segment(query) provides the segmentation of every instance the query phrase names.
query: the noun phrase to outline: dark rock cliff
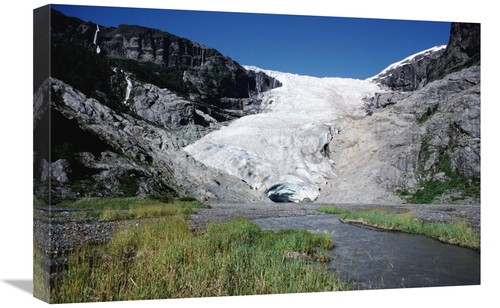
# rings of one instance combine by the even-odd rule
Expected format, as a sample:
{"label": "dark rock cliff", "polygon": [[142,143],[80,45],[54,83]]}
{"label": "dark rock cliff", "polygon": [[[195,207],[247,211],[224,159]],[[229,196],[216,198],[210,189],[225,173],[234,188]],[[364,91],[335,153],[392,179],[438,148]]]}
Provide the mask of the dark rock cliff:
{"label": "dark rock cliff", "polygon": [[475,65],[480,65],[480,24],[474,23],[459,23],[455,22],[451,23],[450,38],[446,48],[432,48],[400,63],[400,64],[391,68],[372,78],[372,81],[380,84],[392,90],[406,92],[420,89],[430,82],[442,78],[448,74]]}
{"label": "dark rock cliff", "polygon": [[[179,79],[177,83],[182,83],[182,87],[171,88],[195,101],[217,106],[221,98],[231,98],[240,99],[250,98],[259,92],[281,86],[280,82],[268,76],[257,76],[252,72],[247,71],[235,61],[214,49],[164,31],[133,25],[121,25],[116,28],[100,26],[89,22],[84,22],[76,18],[68,17],[56,10],[52,10],[51,29],[51,35],[56,44],[61,41],[70,43],[107,57],[128,60],[133,60],[143,63],[149,63],[149,68],[153,64],[158,66],[157,71],[175,71]],[[239,106],[235,105],[228,108],[238,110]]]}
{"label": "dark rock cliff", "polygon": [[183,152],[182,147],[221,127],[226,122],[245,115],[259,112],[263,108],[259,93],[281,86],[280,82],[264,74],[245,70],[241,65],[213,49],[163,31],[138,26],[122,25],[116,28],[106,27],[64,15],[56,10],[48,10],[40,21],[34,24],[35,40],[35,59],[38,64],[50,63],[50,70],[46,66],[44,72],[35,69],[33,123],[34,141],[33,146],[34,196],[48,204],[90,196],[106,197],[157,194],[191,195],[202,200],[260,200],[260,196],[246,187],[239,181],[196,163]]}
{"label": "dark rock cliff", "polygon": [[440,79],[448,74],[471,66],[480,65],[480,23],[452,23],[450,33],[450,39],[446,49],[443,54],[435,61],[429,64],[427,68],[427,73],[429,81]]}
{"label": "dark rock cliff", "polygon": [[423,87],[428,82],[427,69],[429,65],[443,54],[444,48],[435,48],[418,54],[412,58],[404,60],[398,65],[392,68],[389,68],[372,79],[372,81],[380,84],[392,90],[406,92],[416,90]]}
{"label": "dark rock cliff", "polygon": [[480,65],[480,24],[472,23],[455,23],[451,23],[450,37],[449,42],[445,49],[441,48],[432,48],[425,52],[423,52],[412,58],[402,62],[372,78],[371,81],[380,85],[393,91],[379,93],[374,97],[367,100],[366,108],[368,115],[372,113],[374,108],[383,108],[389,105],[393,105],[398,101],[408,96],[408,92],[414,91],[422,88],[432,81],[438,80],[451,73],[456,72],[468,67]]}
{"label": "dark rock cliff", "polygon": [[[162,31],[137,26],[101,27],[51,11],[51,21],[36,29],[35,47],[44,54],[35,53],[34,61],[44,62],[50,53],[50,70],[44,65],[42,73],[35,71],[34,86],[33,133],[34,196],[49,204],[89,196],[111,197],[168,193],[193,196],[205,201],[224,202],[270,202],[267,198],[236,178],[216,169],[204,166],[181,149],[187,145],[239,117],[260,112],[266,105],[259,94],[282,85],[279,81],[263,73],[248,71],[236,62],[213,49]],[[338,177],[353,186],[331,180],[329,191],[321,200],[331,201],[343,194],[347,197],[354,192],[365,198],[371,193],[359,189],[359,184],[370,178],[387,192],[405,195],[400,199],[415,200],[414,196],[425,194],[446,202],[465,197],[477,202],[480,179],[480,51],[479,24],[453,24],[447,49],[421,55],[374,80],[392,90],[379,93],[367,100],[366,109],[370,116],[354,121],[328,146],[333,161],[356,160],[352,153],[342,150],[355,143],[371,147],[360,148],[359,155],[368,155],[375,160],[366,162],[364,171],[356,168],[351,177]],[[444,187],[453,186],[452,192],[428,193]],[[36,40],[49,34],[52,40]],[[359,143],[358,138],[366,138],[366,142]]]}

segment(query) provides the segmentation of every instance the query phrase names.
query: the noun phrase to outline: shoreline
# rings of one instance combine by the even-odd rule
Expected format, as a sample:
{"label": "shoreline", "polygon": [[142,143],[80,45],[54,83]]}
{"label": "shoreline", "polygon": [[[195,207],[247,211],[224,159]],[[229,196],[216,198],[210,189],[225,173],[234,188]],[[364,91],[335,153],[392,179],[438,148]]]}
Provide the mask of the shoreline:
{"label": "shoreline", "polygon": [[[253,204],[219,203],[212,203],[210,208],[195,208],[196,214],[191,214],[187,222],[190,229],[196,233],[203,233],[204,228],[210,223],[222,223],[237,218],[244,218],[249,220],[284,217],[318,215],[331,215],[317,211],[320,206],[336,206],[343,209],[362,210],[374,208],[386,209],[392,211],[410,211],[419,219],[425,222],[450,222],[454,220],[465,219],[473,229],[480,233],[480,205],[446,205],[384,204],[342,204],[308,203],[257,203]],[[33,247],[45,257],[42,266],[50,272],[62,264],[67,254],[86,242],[103,243],[109,240],[116,228],[125,228],[136,227],[143,223],[157,218],[119,221],[93,221],[68,219],[68,212],[75,211],[82,211],[82,209],[59,209],[52,211],[51,207],[34,207],[34,211],[50,212],[49,217],[43,215],[33,219]]]}
{"label": "shoreline", "polygon": [[225,204],[221,203],[212,203],[210,209],[196,209],[197,214],[192,214],[189,223],[192,228],[196,230],[203,229],[209,222],[224,222],[239,217],[245,218],[250,220],[257,219],[283,217],[313,215],[329,215],[317,211],[317,208],[324,206],[335,206],[343,209],[352,210],[385,209],[391,211],[409,211],[417,218],[425,222],[438,222],[447,223],[456,220],[466,220],[470,226],[480,232],[480,205],[429,204],[348,204],[344,203],[340,204],[324,203],[268,203],[242,204],[229,203]]}

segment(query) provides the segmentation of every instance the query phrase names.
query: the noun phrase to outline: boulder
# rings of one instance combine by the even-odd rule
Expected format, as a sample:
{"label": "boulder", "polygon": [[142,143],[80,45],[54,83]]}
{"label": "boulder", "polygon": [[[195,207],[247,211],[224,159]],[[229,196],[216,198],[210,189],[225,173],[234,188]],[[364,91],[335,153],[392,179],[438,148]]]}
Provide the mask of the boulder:
{"label": "boulder", "polygon": [[69,163],[63,159],[59,159],[54,162],[50,164],[46,159],[42,159],[40,163],[40,172],[41,176],[40,181],[47,181],[50,179],[54,181],[61,182],[68,182],[68,176],[71,172]]}

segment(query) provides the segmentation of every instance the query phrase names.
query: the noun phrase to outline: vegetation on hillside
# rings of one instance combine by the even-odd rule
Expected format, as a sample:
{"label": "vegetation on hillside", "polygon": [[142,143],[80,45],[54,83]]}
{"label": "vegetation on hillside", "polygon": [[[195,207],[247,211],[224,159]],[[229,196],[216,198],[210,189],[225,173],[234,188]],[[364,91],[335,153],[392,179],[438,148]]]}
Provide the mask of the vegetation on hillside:
{"label": "vegetation on hillside", "polygon": [[[442,147],[438,149],[438,156],[432,168],[427,170],[421,169],[418,174],[419,178],[426,179],[420,182],[420,187],[415,192],[411,192],[406,189],[400,189],[396,191],[396,194],[405,199],[407,203],[416,204],[429,204],[435,202],[438,198],[450,193],[456,193],[460,196],[452,197],[452,201],[457,201],[468,197],[478,199],[480,198],[480,177],[470,177],[462,175],[452,170],[450,161],[449,148]],[[421,143],[421,159],[426,162],[430,156],[429,142],[424,138]],[[431,175],[443,174],[443,180],[435,180]]]}

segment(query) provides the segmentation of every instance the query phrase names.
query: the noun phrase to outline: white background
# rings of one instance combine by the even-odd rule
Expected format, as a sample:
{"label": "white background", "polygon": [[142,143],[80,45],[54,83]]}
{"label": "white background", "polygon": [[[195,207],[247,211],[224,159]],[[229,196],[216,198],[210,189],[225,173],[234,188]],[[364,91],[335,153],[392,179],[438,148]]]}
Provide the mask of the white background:
{"label": "white background", "polygon": [[[412,2],[390,1],[345,1],[341,4],[330,4],[326,1],[310,0],[302,2],[288,2],[283,6],[260,0],[249,1],[245,4],[239,4],[235,1],[178,1],[174,3],[145,0],[139,1],[65,1],[58,4],[118,6],[241,12],[276,13],[331,16],[474,22],[481,22],[482,66],[482,174],[482,217],[481,286],[427,288],[400,290],[354,291],[348,292],[212,298],[77,304],[80,307],[176,307],[214,306],[221,307],[232,307],[240,305],[264,306],[277,305],[288,307],[326,307],[342,305],[376,307],[436,307],[444,305],[448,307],[482,307],[491,306],[489,296],[497,293],[498,266],[495,261],[498,241],[495,235],[499,233],[495,217],[500,205],[492,195],[496,190],[496,165],[494,160],[497,140],[495,121],[498,100],[491,97],[495,88],[492,78],[498,67],[491,56],[498,44],[494,40],[498,35],[498,27],[495,23],[493,1],[424,1]],[[0,307],[40,307],[47,304],[32,297],[32,71],[32,41],[33,9],[49,3],[39,1],[18,1],[5,2],[1,12],[1,52],[4,65],[1,70],[1,131],[1,160],[2,166],[0,192],[1,259],[0,264]]]}

